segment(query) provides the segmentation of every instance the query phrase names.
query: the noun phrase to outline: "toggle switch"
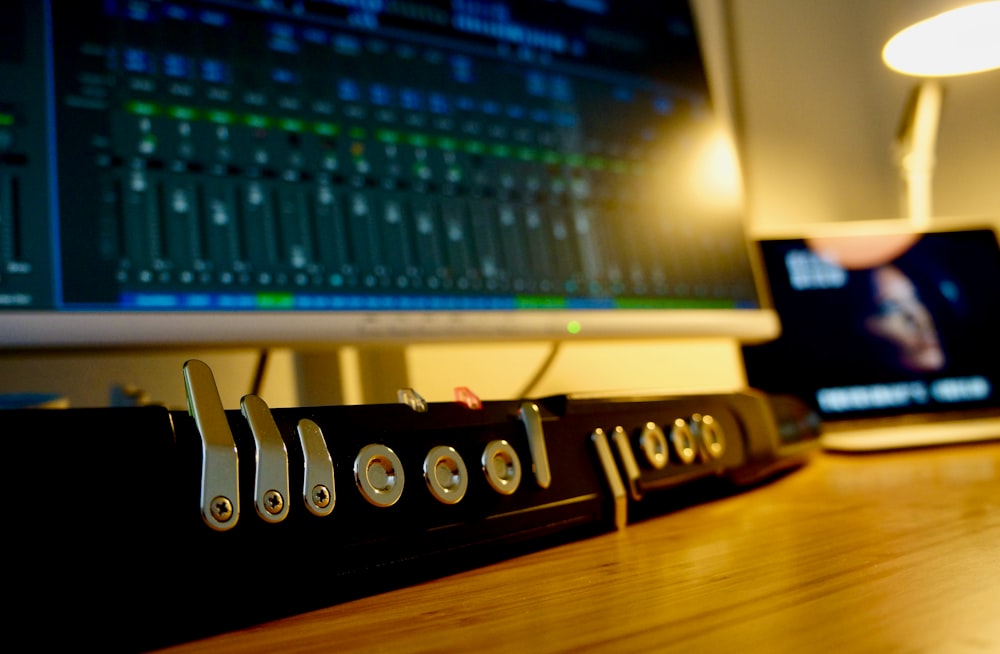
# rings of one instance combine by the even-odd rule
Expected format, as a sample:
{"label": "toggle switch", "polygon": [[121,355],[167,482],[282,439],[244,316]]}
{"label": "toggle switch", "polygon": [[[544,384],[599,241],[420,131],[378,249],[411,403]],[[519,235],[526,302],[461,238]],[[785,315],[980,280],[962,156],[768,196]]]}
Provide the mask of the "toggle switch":
{"label": "toggle switch", "polygon": [[454,395],[455,401],[463,405],[472,410],[482,410],[482,403],[480,399],[472,390],[467,387],[456,387],[454,390]]}
{"label": "toggle switch", "polygon": [[320,428],[313,420],[303,419],[298,422],[297,429],[304,457],[303,499],[308,510],[314,515],[322,517],[330,514],[336,502],[336,496],[333,461]]}
{"label": "toggle switch", "polygon": [[397,390],[397,399],[399,403],[407,405],[416,412],[421,413],[427,412],[428,408],[428,402],[417,392],[411,388],[403,388]]}
{"label": "toggle switch", "polygon": [[189,360],[182,366],[189,412],[194,418],[202,443],[201,495],[200,500],[202,517],[208,526],[217,531],[229,530],[236,525],[239,516],[238,453],[212,372],[208,365],[198,360]]}
{"label": "toggle switch", "polygon": [[632,448],[628,434],[622,426],[616,426],[612,431],[611,436],[611,440],[618,452],[620,460],[624,469],[625,476],[629,483],[629,490],[632,498],[637,501],[641,500],[642,496],[642,491],[640,483],[641,473]]}
{"label": "toggle switch", "polygon": [[259,396],[250,394],[241,399],[241,411],[248,423],[255,443],[256,471],[254,496],[256,509],[259,517],[270,524],[282,521],[288,515],[288,462],[287,451],[277,426],[267,404]]}
{"label": "toggle switch", "polygon": [[541,416],[539,408],[534,402],[526,401],[521,404],[518,415],[524,426],[527,435],[529,447],[532,457],[532,465],[536,481],[541,488],[546,489],[551,485],[551,475]]}
{"label": "toggle switch", "polygon": [[621,530],[627,526],[627,497],[625,487],[618,470],[604,429],[598,428],[590,435],[598,455],[598,459],[611,491],[614,507],[614,522],[616,529]]}

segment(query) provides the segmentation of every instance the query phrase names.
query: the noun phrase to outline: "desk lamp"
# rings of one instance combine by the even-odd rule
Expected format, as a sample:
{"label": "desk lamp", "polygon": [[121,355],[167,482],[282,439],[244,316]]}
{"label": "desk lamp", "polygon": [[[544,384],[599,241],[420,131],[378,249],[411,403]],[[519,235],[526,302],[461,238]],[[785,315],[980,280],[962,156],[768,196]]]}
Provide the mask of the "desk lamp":
{"label": "desk lamp", "polygon": [[915,91],[897,138],[899,164],[906,186],[906,200],[909,219],[917,227],[927,226],[931,216],[931,182],[934,164],[934,152],[942,99],[941,77],[963,75],[1000,68],[1000,0],[978,3],[947,11],[909,26],[892,37],[883,48],[882,57],[886,65],[897,72],[922,78]]}

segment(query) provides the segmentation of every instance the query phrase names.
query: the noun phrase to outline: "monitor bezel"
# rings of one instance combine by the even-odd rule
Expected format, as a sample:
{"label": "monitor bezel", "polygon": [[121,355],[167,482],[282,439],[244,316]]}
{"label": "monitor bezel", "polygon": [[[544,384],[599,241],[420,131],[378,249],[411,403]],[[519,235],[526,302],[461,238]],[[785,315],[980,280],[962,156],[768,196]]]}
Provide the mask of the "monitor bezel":
{"label": "monitor bezel", "polygon": [[0,330],[5,348],[32,348],[113,347],[174,345],[261,345],[312,346],[367,343],[404,344],[447,342],[619,339],[722,336],[748,343],[767,340],[777,336],[780,327],[777,315],[772,309],[675,309],[579,312],[568,311],[424,312],[336,313],[291,311],[259,312],[213,312],[85,313],[29,312],[0,315]]}

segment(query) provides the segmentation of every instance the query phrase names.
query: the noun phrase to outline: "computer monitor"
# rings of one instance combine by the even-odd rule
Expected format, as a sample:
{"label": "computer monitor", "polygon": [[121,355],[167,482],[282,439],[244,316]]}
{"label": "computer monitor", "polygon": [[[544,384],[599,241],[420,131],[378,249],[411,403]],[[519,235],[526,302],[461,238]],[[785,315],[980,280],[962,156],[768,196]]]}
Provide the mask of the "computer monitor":
{"label": "computer monitor", "polygon": [[719,335],[750,341],[775,336],[779,323],[766,302],[746,239],[736,166],[719,173],[718,118],[713,114],[697,28],[688,3],[605,0],[407,0],[15,0],[0,7],[0,301],[0,347],[31,347],[216,344],[304,344]]}

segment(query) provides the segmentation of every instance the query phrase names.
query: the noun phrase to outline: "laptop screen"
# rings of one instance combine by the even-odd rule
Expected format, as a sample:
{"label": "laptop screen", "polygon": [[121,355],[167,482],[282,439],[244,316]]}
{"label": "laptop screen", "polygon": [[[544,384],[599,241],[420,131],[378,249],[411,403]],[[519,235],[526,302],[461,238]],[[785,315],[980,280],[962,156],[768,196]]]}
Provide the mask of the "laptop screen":
{"label": "laptop screen", "polygon": [[774,302],[782,324],[782,334],[776,341],[744,349],[749,384],[762,390],[797,395],[817,410],[826,422],[867,417],[967,410],[1000,405],[1000,249],[992,228],[920,233],[872,233],[795,238],[765,238],[759,242]]}

